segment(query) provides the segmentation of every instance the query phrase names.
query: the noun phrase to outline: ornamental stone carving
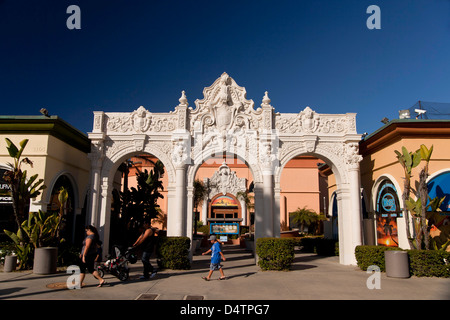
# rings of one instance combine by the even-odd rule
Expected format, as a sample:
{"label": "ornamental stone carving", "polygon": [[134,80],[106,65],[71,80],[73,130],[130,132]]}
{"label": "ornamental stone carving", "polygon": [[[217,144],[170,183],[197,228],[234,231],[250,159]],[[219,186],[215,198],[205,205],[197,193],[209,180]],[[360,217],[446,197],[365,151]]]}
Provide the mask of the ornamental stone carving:
{"label": "ornamental stone carving", "polygon": [[238,86],[234,80],[227,74],[223,73],[220,78],[215,81],[212,86],[205,88],[203,92],[205,98],[195,101],[196,109],[190,111],[191,119],[190,126],[192,131],[199,131],[203,132],[214,129],[222,134],[233,128],[237,128],[244,127],[248,129],[254,129],[259,127],[261,118],[262,109],[253,110],[254,102],[246,99],[246,92],[245,88]]}
{"label": "ornamental stone carving", "polygon": [[232,171],[225,162],[219,167],[219,169],[213,175],[210,179],[206,179],[209,195],[209,199],[220,193],[224,195],[228,193],[237,196],[238,192],[246,192],[246,178],[237,178],[236,172]]}
{"label": "ornamental stone carving", "polygon": [[[290,160],[303,155],[311,155],[323,159],[332,169],[336,177],[336,185],[340,193],[342,214],[351,214],[354,221],[346,219],[340,221],[340,236],[345,237],[340,253],[341,262],[348,264],[354,261],[354,245],[361,243],[360,232],[350,228],[360,226],[360,183],[358,177],[359,163],[362,158],[357,150],[361,136],[356,133],[355,113],[337,114],[323,114],[307,107],[297,113],[276,113],[267,90],[263,95],[260,107],[255,110],[253,100],[246,98],[246,89],[240,86],[227,73],[223,73],[211,86],[203,88],[203,99],[195,99],[195,108],[190,107],[184,90],[174,110],[164,113],[151,112],[142,106],[131,112],[94,112],[93,129],[88,135],[92,142],[90,157],[92,163],[90,221],[99,225],[104,243],[109,243],[109,222],[113,182],[120,162],[137,154],[146,153],[154,155],[164,164],[168,179],[167,191],[168,211],[168,236],[192,236],[193,184],[199,167],[211,158],[237,157],[246,163],[252,174],[255,197],[255,237],[271,237],[279,235],[280,181],[282,169]],[[216,195],[229,193],[235,195],[240,191],[246,191],[246,178],[239,178],[224,162],[207,183],[211,197]]]}

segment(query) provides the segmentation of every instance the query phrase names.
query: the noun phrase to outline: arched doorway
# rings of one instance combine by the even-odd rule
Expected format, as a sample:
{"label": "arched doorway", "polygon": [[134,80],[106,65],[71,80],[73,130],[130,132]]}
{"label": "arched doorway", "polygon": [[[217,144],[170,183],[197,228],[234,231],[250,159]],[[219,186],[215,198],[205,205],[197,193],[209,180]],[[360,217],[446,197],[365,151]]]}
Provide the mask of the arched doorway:
{"label": "arched doorway", "polygon": [[67,174],[63,174],[65,173],[59,175],[51,188],[50,197],[47,207],[47,211],[59,212],[61,209],[61,205],[58,198],[61,188],[63,188],[67,191],[68,197],[66,202],[63,208],[64,213],[63,218],[61,225],[60,237],[64,239],[69,244],[75,244],[76,232],[76,228],[77,224],[76,221],[77,217],[75,213],[77,201],[78,201],[75,194],[76,189],[72,178]]}
{"label": "arched doorway", "polygon": [[353,151],[358,147],[353,143],[327,141],[325,136],[320,144],[316,137],[312,139],[312,143],[306,143],[302,144],[286,143],[286,148],[281,154],[280,165],[275,175],[275,199],[279,199],[281,190],[281,174],[288,162],[297,157],[302,156],[310,156],[320,159],[331,169],[335,182],[335,196],[337,207],[338,220],[339,259],[341,264],[355,264],[354,248],[362,243],[362,225],[359,168],[360,156]]}
{"label": "arched doorway", "polygon": [[376,219],[376,233],[377,245],[392,247],[399,247],[399,242],[398,225],[397,218],[402,217],[402,212],[400,204],[398,192],[393,182],[386,178],[379,183],[376,195],[375,209]]}
{"label": "arched doorway", "polygon": [[218,194],[211,199],[211,203],[208,207],[208,222],[214,223],[223,222],[238,222],[238,223],[242,222],[242,213],[241,206],[239,202],[236,197],[229,193],[225,194]]}

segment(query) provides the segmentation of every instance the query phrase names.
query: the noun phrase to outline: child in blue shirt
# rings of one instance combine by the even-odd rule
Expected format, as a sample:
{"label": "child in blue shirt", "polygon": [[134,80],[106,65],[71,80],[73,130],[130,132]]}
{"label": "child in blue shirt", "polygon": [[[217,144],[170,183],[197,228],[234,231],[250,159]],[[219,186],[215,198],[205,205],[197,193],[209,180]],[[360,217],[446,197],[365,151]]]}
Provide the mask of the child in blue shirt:
{"label": "child in blue shirt", "polygon": [[212,245],[211,249],[201,254],[203,255],[207,254],[211,252],[212,253],[211,258],[210,270],[208,276],[206,277],[202,277],[203,280],[209,281],[214,271],[215,270],[219,270],[221,275],[220,279],[218,280],[222,280],[226,279],[221,264],[220,266],[221,257],[224,261],[226,260],[221,250],[221,248],[220,244],[217,239],[215,235],[211,235],[209,239],[213,245]]}

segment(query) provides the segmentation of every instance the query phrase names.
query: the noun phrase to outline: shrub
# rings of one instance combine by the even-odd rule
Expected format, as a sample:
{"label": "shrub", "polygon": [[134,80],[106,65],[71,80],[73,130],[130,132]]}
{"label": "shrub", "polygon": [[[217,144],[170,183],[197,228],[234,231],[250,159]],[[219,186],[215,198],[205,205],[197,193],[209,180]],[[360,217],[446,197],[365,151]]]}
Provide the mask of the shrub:
{"label": "shrub", "polygon": [[[302,250],[303,252],[316,253],[316,247],[317,239],[319,239],[319,237],[318,237],[305,237],[300,239],[300,245],[302,246]],[[321,238],[322,238],[322,236],[320,237]]]}
{"label": "shrub", "polygon": [[401,250],[403,249],[393,247],[373,246],[362,245],[355,248],[355,256],[357,261],[357,265],[363,270],[366,271],[369,266],[374,265],[378,266],[380,269],[380,271],[385,271],[385,257],[384,252],[387,250]]}
{"label": "shrub", "polygon": [[164,269],[164,268],[180,270],[185,270],[190,269],[191,265],[190,264],[189,254],[190,246],[190,239],[187,237],[160,237],[159,239],[157,253],[158,260],[158,264],[159,268]]}
{"label": "shrub", "polygon": [[300,242],[300,246],[303,246],[302,251],[307,252],[316,253],[323,256],[334,256],[339,255],[339,241],[332,239],[324,239],[322,235],[318,237],[309,237],[301,238]]}
{"label": "shrub", "polygon": [[294,250],[296,242],[294,239],[288,238],[258,238],[256,244],[256,252],[259,258],[258,263],[259,267],[263,270],[289,270],[290,267],[294,259]]}
{"label": "shrub", "polygon": [[[433,276],[438,277],[450,277],[450,253],[439,250],[407,250],[410,264],[410,274],[419,277],[424,276],[429,277]],[[399,248],[376,246],[363,246],[365,245],[355,247],[355,254],[358,266],[365,271],[371,265],[375,265],[379,266],[381,271],[385,271],[385,261],[384,252],[387,250],[403,250]]]}
{"label": "shrub", "polygon": [[436,277],[450,277],[450,253],[445,251],[437,250],[410,250],[408,251],[410,263],[410,274],[420,277],[422,276],[429,277],[435,276]]}

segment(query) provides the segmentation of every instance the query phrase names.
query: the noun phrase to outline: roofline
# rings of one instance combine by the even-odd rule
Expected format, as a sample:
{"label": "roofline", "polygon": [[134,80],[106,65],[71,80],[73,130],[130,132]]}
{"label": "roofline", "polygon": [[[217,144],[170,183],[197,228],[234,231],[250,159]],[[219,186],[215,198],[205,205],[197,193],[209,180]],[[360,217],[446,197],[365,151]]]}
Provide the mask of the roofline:
{"label": "roofline", "polygon": [[442,137],[446,136],[450,137],[450,120],[416,119],[394,119],[360,141],[360,154],[363,156],[370,151],[384,147],[387,144],[405,137]]}
{"label": "roofline", "polygon": [[48,117],[44,116],[4,116],[0,116],[0,134],[34,134],[51,135],[59,139],[77,149],[88,154],[90,152],[91,142],[87,135],[71,125],[58,116],[52,116]]}

